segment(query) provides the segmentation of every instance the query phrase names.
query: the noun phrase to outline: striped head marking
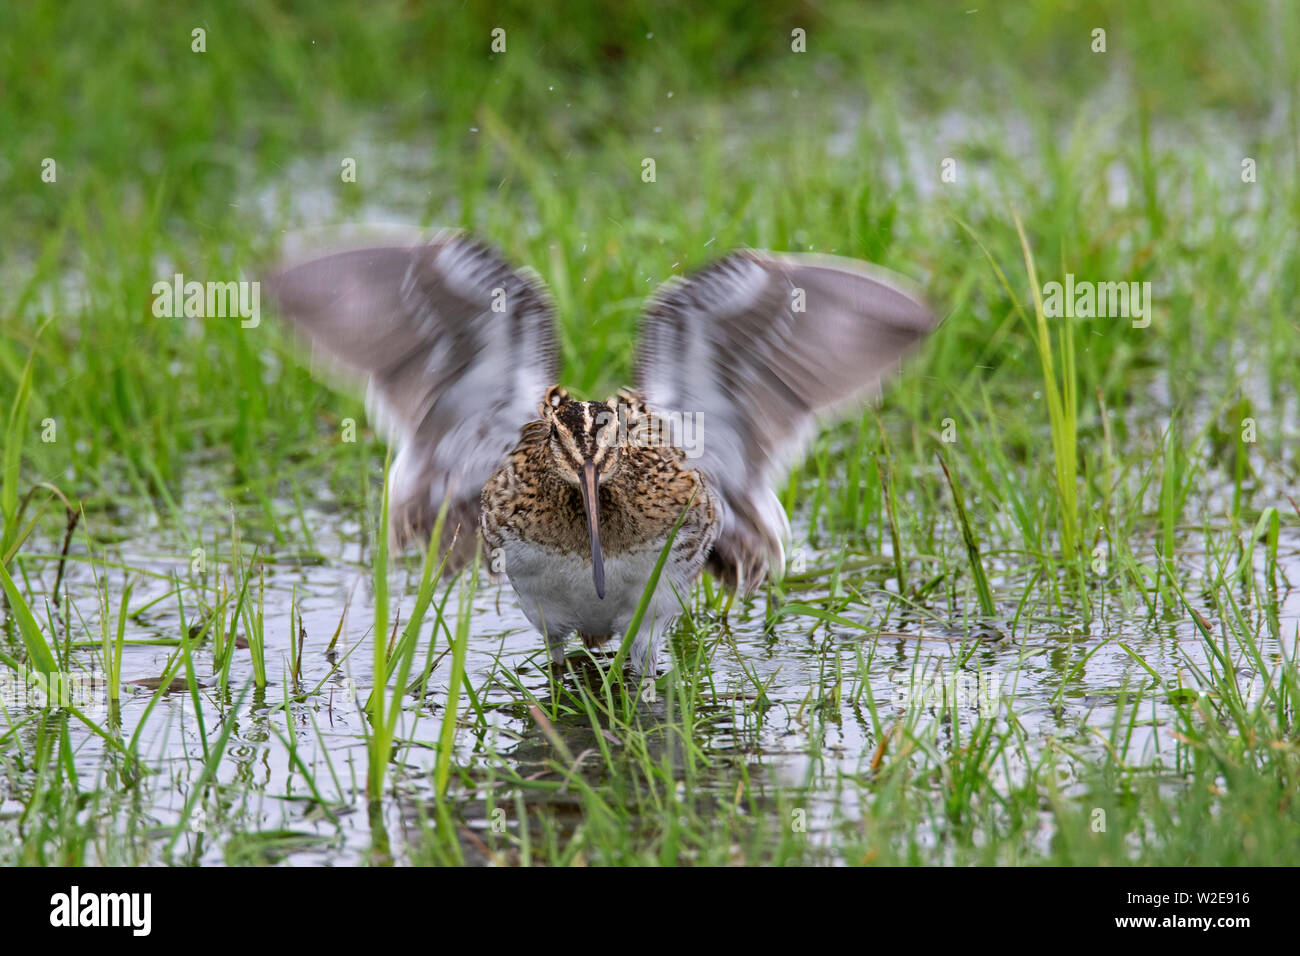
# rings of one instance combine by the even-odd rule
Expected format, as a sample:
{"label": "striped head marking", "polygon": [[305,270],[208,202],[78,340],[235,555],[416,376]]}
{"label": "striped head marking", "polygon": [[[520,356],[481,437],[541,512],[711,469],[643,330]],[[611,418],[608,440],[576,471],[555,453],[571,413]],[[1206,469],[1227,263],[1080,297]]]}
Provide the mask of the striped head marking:
{"label": "striped head marking", "polygon": [[549,390],[541,408],[543,419],[550,425],[549,448],[556,471],[561,478],[579,488],[590,533],[593,579],[597,596],[603,600],[605,587],[602,550],[600,540],[599,485],[617,471],[622,460],[616,402],[597,403],[573,401],[557,386]]}
{"label": "striped head marking", "polygon": [[578,484],[585,465],[588,461],[595,467],[599,481],[603,482],[614,474],[622,462],[622,451],[616,402],[586,402],[569,400],[566,394],[562,401],[543,405],[543,420],[550,425],[549,446],[557,472],[564,480]]}

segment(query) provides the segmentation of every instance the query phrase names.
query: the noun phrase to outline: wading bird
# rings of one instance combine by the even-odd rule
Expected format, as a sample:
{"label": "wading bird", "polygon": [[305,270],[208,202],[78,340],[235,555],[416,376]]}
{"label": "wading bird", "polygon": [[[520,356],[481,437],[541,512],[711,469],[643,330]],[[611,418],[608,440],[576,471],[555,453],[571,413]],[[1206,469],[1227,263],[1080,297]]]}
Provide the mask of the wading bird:
{"label": "wading bird", "polygon": [[936,324],[934,315],[901,280],[863,262],[832,257],[737,251],[686,279],[674,278],[658,289],[644,314],[633,388],[605,402],[574,401],[560,385],[554,311],[544,283],[530,270],[515,270],[495,252],[461,233],[444,233],[418,245],[375,247],[334,253],[283,270],[269,282],[273,299],[306,338],[343,366],[368,377],[370,403],[400,446],[390,477],[390,512],[395,543],[427,543],[441,508],[448,509],[443,542],[454,570],[473,557],[480,528],[491,568],[507,575],[529,620],[544,637],[556,663],[563,661],[565,639],[576,632],[590,646],[625,632],[674,527],[672,546],[628,657],[635,675],[653,674],[662,637],[705,568],[730,589],[751,590],[767,575],[782,575],[789,524],[774,489],[813,437],[817,421],[854,407]]}

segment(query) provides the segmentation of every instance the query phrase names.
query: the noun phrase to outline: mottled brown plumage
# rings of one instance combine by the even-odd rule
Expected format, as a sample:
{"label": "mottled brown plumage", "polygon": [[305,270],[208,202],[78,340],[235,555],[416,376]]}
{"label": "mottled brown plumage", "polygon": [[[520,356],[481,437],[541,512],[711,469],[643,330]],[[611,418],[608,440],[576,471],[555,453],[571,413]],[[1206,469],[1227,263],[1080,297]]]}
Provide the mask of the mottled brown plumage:
{"label": "mottled brown plumage", "polygon": [[[593,581],[594,564],[597,560],[635,569],[633,577],[644,580],[680,518],[668,565],[631,658],[638,673],[693,581],[699,576],[719,528],[714,500],[699,474],[690,468],[682,450],[661,440],[667,431],[638,393],[626,389],[605,403],[573,402],[562,387],[551,387],[539,408],[539,419],[523,426],[520,443],[484,488],[481,500],[483,537],[494,569],[509,574],[527,615],[545,636],[558,660],[565,635],[576,631],[590,648],[622,632],[643,590],[620,585],[607,595]],[[598,466],[598,543],[593,552],[590,525],[579,481],[581,466],[587,460]],[[564,567],[557,580],[550,570]]]}
{"label": "mottled brown plumage", "polygon": [[[663,543],[683,510],[695,500],[680,535],[700,543],[707,539],[703,532],[717,520],[711,497],[697,473],[689,468],[681,449],[665,444],[638,444],[637,434],[651,414],[638,394],[627,389],[602,405],[614,417],[623,406],[635,423],[628,440],[620,444],[621,465],[599,486],[601,542],[607,554],[618,554],[647,543]],[[489,550],[502,546],[502,535],[513,533],[557,549],[579,551],[587,547],[587,529],[580,492],[558,474],[550,448],[552,421],[557,407],[543,401],[539,420],[527,423],[522,430],[521,439],[501,469],[486,483],[481,498],[483,535]],[[558,385],[548,394],[561,396],[566,404],[577,405]]]}

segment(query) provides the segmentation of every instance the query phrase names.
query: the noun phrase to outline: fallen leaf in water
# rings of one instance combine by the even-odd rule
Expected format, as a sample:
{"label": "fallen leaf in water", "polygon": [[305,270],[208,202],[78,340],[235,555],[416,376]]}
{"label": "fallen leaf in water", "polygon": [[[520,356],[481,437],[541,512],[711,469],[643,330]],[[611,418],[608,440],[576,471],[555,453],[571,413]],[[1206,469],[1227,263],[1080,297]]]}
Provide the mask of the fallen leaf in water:
{"label": "fallen leaf in water", "polygon": [[[127,681],[129,685],[139,686],[151,690],[156,690],[163,685],[163,677],[150,677]],[[166,686],[166,693],[178,692],[187,690],[189,685],[185,679],[177,677],[172,679]]]}

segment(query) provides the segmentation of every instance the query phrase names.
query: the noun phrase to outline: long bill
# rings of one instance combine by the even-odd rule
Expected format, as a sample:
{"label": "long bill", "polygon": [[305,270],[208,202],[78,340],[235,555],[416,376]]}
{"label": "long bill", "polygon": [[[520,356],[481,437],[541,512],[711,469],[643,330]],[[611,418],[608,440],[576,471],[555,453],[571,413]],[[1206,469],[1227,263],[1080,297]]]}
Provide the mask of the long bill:
{"label": "long bill", "polygon": [[598,598],[603,599],[605,592],[605,581],[602,552],[599,534],[599,513],[598,506],[599,498],[596,465],[590,458],[584,462],[580,484],[590,535],[590,543],[592,559],[594,585]]}

